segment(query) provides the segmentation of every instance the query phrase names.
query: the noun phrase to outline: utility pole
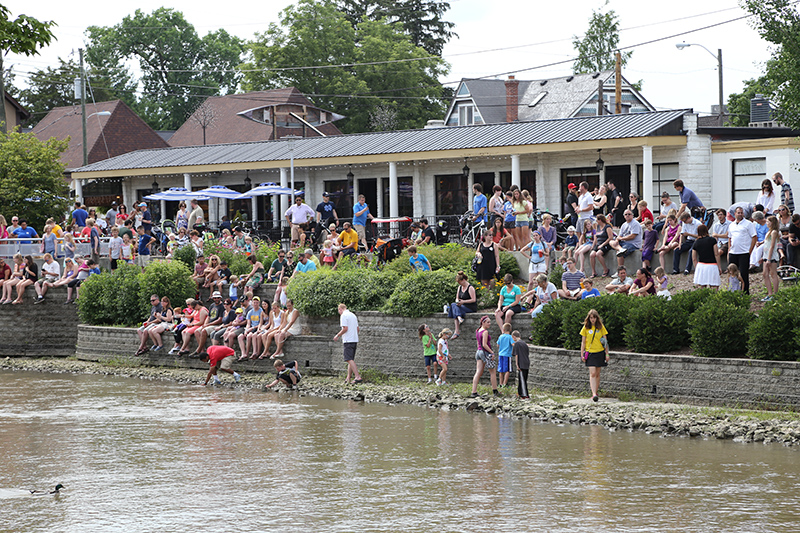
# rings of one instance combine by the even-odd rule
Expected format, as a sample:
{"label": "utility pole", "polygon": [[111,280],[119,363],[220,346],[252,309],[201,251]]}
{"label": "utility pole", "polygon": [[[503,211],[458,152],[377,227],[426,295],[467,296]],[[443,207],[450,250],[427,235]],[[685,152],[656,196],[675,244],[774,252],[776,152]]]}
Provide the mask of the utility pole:
{"label": "utility pole", "polygon": [[722,52],[719,48],[717,57],[718,61],[718,75],[719,81],[718,86],[719,96],[718,94],[719,102],[719,125],[720,127],[724,126],[725,118],[724,107],[723,84],[723,75]]}
{"label": "utility pole", "polygon": [[81,103],[82,138],[83,166],[89,165],[88,164],[87,133],[86,114],[86,88],[84,62],[84,50],[79,48],[80,72],[81,80],[80,85],[81,95],[80,93]]}
{"label": "utility pole", "polygon": [[621,53],[618,51],[616,51],[615,56],[616,61],[615,64],[615,114],[622,114],[621,93]]}

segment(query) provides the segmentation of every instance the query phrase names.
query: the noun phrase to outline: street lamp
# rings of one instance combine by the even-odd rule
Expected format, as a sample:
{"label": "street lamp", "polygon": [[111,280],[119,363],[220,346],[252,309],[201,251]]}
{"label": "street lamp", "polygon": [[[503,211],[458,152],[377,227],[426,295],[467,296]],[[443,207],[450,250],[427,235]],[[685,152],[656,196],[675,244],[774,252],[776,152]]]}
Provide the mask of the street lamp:
{"label": "street lamp", "polygon": [[467,158],[465,158],[465,164],[463,168],[462,169],[462,174],[465,179],[468,179],[470,174],[470,169],[467,164]]}
{"label": "street lamp", "polygon": [[287,141],[290,154],[290,184],[292,192],[291,193],[291,199],[292,205],[294,205],[295,199],[295,191],[294,168],[294,149],[296,141],[302,137],[294,135],[289,135],[282,138],[282,139]]}
{"label": "street lamp", "polygon": [[724,108],[723,85],[723,71],[722,52],[719,48],[716,55],[704,46],[696,43],[684,43],[675,44],[677,49],[682,50],[691,46],[697,46],[705,50],[717,60],[718,64],[718,82],[719,118],[720,126],[724,126]]}

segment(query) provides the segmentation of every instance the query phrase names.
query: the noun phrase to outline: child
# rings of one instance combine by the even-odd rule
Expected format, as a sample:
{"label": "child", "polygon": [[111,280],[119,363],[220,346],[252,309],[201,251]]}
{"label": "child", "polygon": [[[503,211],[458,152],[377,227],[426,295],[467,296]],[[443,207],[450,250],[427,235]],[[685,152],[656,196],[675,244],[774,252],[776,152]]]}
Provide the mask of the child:
{"label": "child", "polygon": [[279,383],[285,384],[287,388],[291,389],[296,388],[297,383],[301,380],[302,377],[298,370],[299,367],[296,360],[285,364],[280,359],[276,359],[273,364],[277,372],[276,380],[265,386],[265,388],[271,388]]}
{"label": "child", "polygon": [[325,240],[323,244],[322,253],[322,262],[324,265],[331,266],[335,261],[333,250],[333,246],[331,240]]}
{"label": "child", "polygon": [[427,383],[429,384],[433,381],[431,371],[431,367],[433,364],[433,374],[436,375],[437,351],[437,346],[434,342],[433,336],[428,325],[424,324],[421,324],[418,329],[418,335],[423,345],[423,352],[426,371],[428,379]]}
{"label": "child", "polygon": [[513,342],[513,338],[511,334],[512,327],[510,323],[504,323],[502,329],[502,333],[498,339],[498,364],[497,371],[499,375],[499,387],[507,387],[510,373],[510,361],[512,354]]}
{"label": "child", "polygon": [[598,289],[593,287],[593,283],[591,279],[585,278],[581,283],[584,289],[581,293],[581,299],[586,299],[588,298],[602,296]]}
{"label": "child", "polygon": [[286,307],[287,297],[286,291],[289,281],[289,277],[284,275],[281,279],[276,289],[273,301],[273,305],[278,305],[281,307]]}
{"label": "child", "polygon": [[239,277],[235,275],[230,276],[229,293],[229,297],[232,302],[236,303],[238,299],[238,287]]}
{"label": "child", "polygon": [[182,311],[180,307],[175,307],[173,310],[173,326],[172,330],[175,341],[173,348],[169,351],[169,355],[174,355],[179,351],[182,343],[182,336],[181,334],[186,325]]}
{"label": "child", "polygon": [[215,385],[220,385],[221,381],[217,375],[218,369],[233,375],[235,382],[240,382],[240,375],[232,369],[232,365],[235,360],[234,350],[226,346],[220,345],[218,340],[212,340],[212,346],[208,347],[206,351],[199,355],[201,361],[208,361],[210,368],[204,384],[206,386],[213,375]]}
{"label": "child", "polygon": [[777,272],[777,268],[780,258],[778,250],[780,246],[779,220],[774,216],[769,216],[767,220],[768,231],[764,241],[762,258],[763,264],[763,275],[765,284],[767,288],[767,296],[761,301],[770,301],[779,289],[781,279]]}
{"label": "child", "polygon": [[252,254],[253,250],[253,243],[252,238],[248,235],[244,238],[245,243],[243,249],[244,252],[246,256],[250,256]]}
{"label": "child", "polygon": [[437,348],[437,353],[436,360],[441,368],[441,371],[436,381],[436,385],[447,385],[446,378],[447,371],[450,358],[449,352],[448,340],[453,332],[450,329],[446,328],[440,332]]}
{"label": "child", "polygon": [[133,248],[131,239],[130,235],[127,233],[122,236],[123,242],[120,252],[120,259],[124,262],[130,264],[134,264],[133,252]]}
{"label": "child", "polygon": [[565,247],[562,256],[563,259],[570,258],[574,258],[574,252],[577,246],[578,242],[578,238],[575,233],[576,231],[575,227],[571,225],[567,229],[568,234],[566,238],[564,243]]}
{"label": "child", "polygon": [[201,286],[205,280],[205,271],[208,266],[204,259],[204,256],[201,254],[196,257],[196,263],[194,271],[192,278],[196,285],[198,293]]}
{"label": "child", "polygon": [[119,227],[114,226],[111,231],[111,237],[109,240],[109,246],[110,268],[112,272],[116,270],[118,266],[118,263],[121,259],[121,251],[124,241],[119,235]]}
{"label": "child", "polygon": [[515,362],[518,372],[517,378],[518,388],[518,395],[520,399],[529,399],[529,394],[527,386],[527,379],[529,367],[529,349],[527,344],[521,340],[520,331],[514,330],[511,335],[514,342],[512,349],[512,354],[515,358]]}
{"label": "child", "polygon": [[657,296],[661,296],[671,300],[671,296],[670,292],[668,288],[668,278],[665,272],[664,268],[659,266],[655,269],[654,274],[654,280],[656,284],[657,288]]}
{"label": "child", "polygon": [[220,268],[217,273],[218,278],[213,284],[217,291],[222,292],[224,286],[228,285],[232,274],[228,266],[227,261],[221,259],[220,264]]}
{"label": "child", "polygon": [[639,214],[639,222],[643,224],[646,220],[655,221],[652,212],[648,209],[646,200],[642,200],[637,203]]}
{"label": "child", "polygon": [[649,219],[645,219],[644,226],[645,230],[644,231],[642,253],[642,266],[648,269],[650,268],[651,260],[654,254],[655,247],[658,240],[658,232],[653,229],[653,220]]}
{"label": "child", "polygon": [[742,290],[743,280],[741,274],[737,265],[733,263],[730,263],[727,268],[728,278],[728,289],[731,291],[738,291]]}
{"label": "child", "polygon": [[600,378],[600,371],[602,367],[607,366],[609,360],[607,336],[608,332],[604,326],[598,312],[592,308],[588,313],[584,321],[580,334],[582,338],[581,343],[581,353],[585,366],[589,368],[590,375],[589,379],[593,402],[599,401],[598,397]]}

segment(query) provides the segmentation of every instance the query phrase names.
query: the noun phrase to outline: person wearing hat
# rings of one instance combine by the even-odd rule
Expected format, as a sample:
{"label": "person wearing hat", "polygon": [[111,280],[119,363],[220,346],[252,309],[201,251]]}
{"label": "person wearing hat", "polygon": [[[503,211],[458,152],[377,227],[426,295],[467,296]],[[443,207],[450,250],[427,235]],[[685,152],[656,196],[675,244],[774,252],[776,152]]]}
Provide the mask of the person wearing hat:
{"label": "person wearing hat", "polygon": [[204,352],[208,338],[216,332],[222,325],[225,314],[225,308],[222,302],[222,294],[218,291],[214,291],[211,296],[213,303],[209,305],[207,315],[202,327],[195,332],[195,337],[198,344],[197,349],[189,357],[198,356]]}
{"label": "person wearing hat", "polygon": [[141,225],[144,229],[146,235],[151,235],[152,225],[152,217],[150,212],[147,207],[147,203],[143,202],[138,204],[137,208],[141,213]]}
{"label": "person wearing hat", "polygon": [[338,215],[336,211],[335,206],[330,200],[330,194],[327,192],[323,192],[322,197],[322,202],[319,203],[316,208],[316,219],[317,225],[315,231],[315,242],[319,242],[320,236],[324,228],[327,228],[331,223],[335,223],[338,227]]}
{"label": "person wearing hat", "polygon": [[564,242],[564,256],[567,258],[574,258],[574,252],[577,246],[578,242],[578,237],[576,234],[576,230],[575,226],[570,225],[567,229],[567,236]]}
{"label": "person wearing hat", "polygon": [[568,193],[565,201],[567,214],[568,212],[569,223],[574,226],[577,221],[577,215],[576,210],[578,206],[578,198],[576,194],[577,186],[573,183],[568,183]]}

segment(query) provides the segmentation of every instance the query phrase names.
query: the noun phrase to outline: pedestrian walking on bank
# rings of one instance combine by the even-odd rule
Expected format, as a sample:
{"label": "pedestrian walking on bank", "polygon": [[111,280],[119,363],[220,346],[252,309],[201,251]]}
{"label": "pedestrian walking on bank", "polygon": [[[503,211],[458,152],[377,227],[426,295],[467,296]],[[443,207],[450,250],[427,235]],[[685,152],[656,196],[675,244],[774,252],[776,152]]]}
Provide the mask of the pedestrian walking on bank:
{"label": "pedestrian walking on bank", "polygon": [[353,376],[352,383],[359,384],[363,381],[356,364],[354,360],[359,339],[359,332],[358,319],[353,313],[349,311],[344,303],[338,304],[338,312],[340,315],[340,323],[341,329],[333,338],[334,342],[341,338],[343,345],[343,356],[347,366],[347,371],[345,384],[349,384]]}
{"label": "pedestrian walking on bank", "polygon": [[584,321],[580,334],[582,336],[581,347],[581,356],[586,365],[589,369],[589,379],[593,402],[599,401],[598,393],[599,389],[601,367],[607,366],[609,358],[607,335],[608,333],[599,314],[595,309],[591,309],[588,313]]}
{"label": "pedestrian walking on bank", "polygon": [[522,399],[529,399],[529,394],[527,386],[527,379],[529,367],[529,346],[521,338],[519,330],[514,330],[511,334],[514,343],[512,347],[512,354],[514,358],[517,369],[518,398]]}
{"label": "pedestrian walking on bank", "polygon": [[476,372],[473,378],[472,394],[469,396],[473,398],[478,397],[477,388],[484,371],[488,367],[490,374],[490,381],[493,391],[493,396],[500,396],[497,387],[497,378],[496,374],[497,360],[491,346],[491,339],[488,331],[491,324],[491,319],[485,314],[480,320],[480,326],[476,332],[477,349],[475,357],[476,361]]}

